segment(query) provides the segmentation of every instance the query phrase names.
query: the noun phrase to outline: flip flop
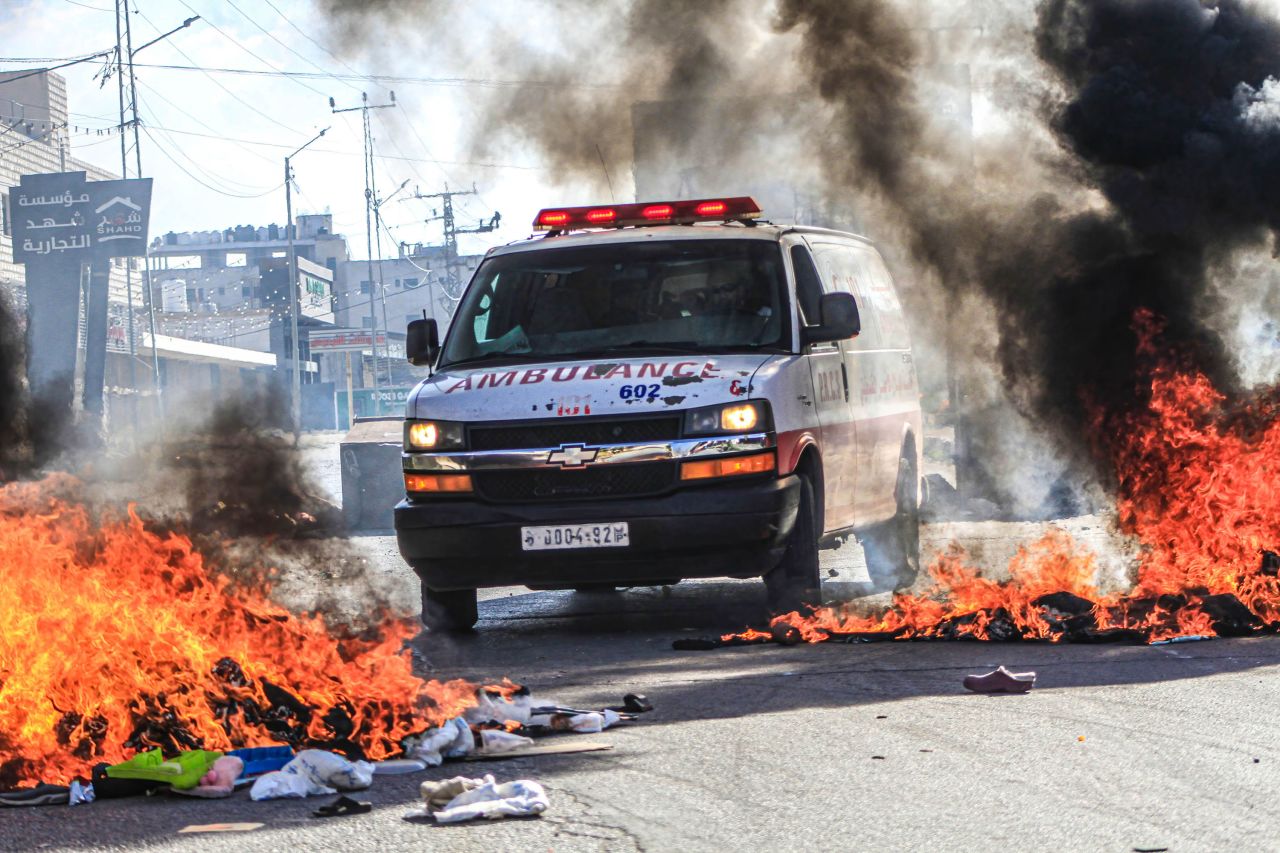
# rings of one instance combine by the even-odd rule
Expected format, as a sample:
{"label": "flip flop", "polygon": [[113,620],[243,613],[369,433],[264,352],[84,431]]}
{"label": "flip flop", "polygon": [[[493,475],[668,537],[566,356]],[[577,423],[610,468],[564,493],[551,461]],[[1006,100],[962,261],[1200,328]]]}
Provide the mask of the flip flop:
{"label": "flip flop", "polygon": [[341,796],[336,800],[312,812],[312,817],[321,818],[369,813],[372,809],[372,803],[358,801],[346,796]]}

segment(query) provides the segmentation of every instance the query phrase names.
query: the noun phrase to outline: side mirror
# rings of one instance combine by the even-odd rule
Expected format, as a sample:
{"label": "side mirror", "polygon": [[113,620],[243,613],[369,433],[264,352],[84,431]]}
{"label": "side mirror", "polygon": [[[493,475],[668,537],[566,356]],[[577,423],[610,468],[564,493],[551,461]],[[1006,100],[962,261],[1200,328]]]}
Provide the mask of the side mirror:
{"label": "side mirror", "polygon": [[432,366],[440,350],[438,326],[435,319],[417,319],[410,322],[407,327],[406,338],[406,353],[408,362],[415,366]]}
{"label": "side mirror", "polygon": [[808,344],[832,342],[854,338],[860,333],[860,315],[855,297],[851,293],[843,292],[823,294],[820,300],[820,313],[821,321],[819,325],[802,327],[802,342]]}

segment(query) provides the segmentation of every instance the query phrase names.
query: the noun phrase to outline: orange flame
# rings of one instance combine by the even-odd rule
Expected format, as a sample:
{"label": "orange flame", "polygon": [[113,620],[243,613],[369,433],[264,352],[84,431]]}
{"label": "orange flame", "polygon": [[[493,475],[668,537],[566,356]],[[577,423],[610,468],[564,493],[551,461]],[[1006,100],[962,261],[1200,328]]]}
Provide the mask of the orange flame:
{"label": "orange flame", "polygon": [[[1254,402],[1228,409],[1225,398],[1185,355],[1165,351],[1159,343],[1163,324],[1148,310],[1134,316],[1140,353],[1148,372],[1142,389],[1145,405],[1133,413],[1116,415],[1091,406],[1097,450],[1113,463],[1118,485],[1117,507],[1121,531],[1136,536],[1141,544],[1137,585],[1126,595],[1100,597],[1093,586],[1094,558],[1064,533],[1054,529],[1034,544],[1021,548],[1009,565],[1010,581],[997,582],[980,576],[979,571],[964,564],[965,553],[955,545],[927,568],[933,585],[919,594],[896,594],[891,607],[875,617],[858,616],[839,606],[775,617],[772,628],[786,627],[807,642],[819,642],[840,634],[879,634],[895,639],[951,637],[1065,640],[1064,615],[1035,602],[1047,593],[1068,592],[1095,604],[1083,617],[1093,631],[1128,630],[1150,642],[1174,637],[1215,634],[1216,616],[1206,610],[1209,596],[1229,594],[1245,606],[1248,624],[1239,631],[1280,627],[1280,579],[1260,567],[1260,551],[1280,546],[1280,389]],[[774,634],[755,631],[722,637],[726,641],[756,640]]]}
{"label": "orange flame", "polygon": [[[457,714],[474,703],[474,686],[463,681],[425,682],[414,675],[402,644],[417,632],[410,622],[390,621],[378,640],[335,641],[318,617],[297,617],[269,601],[264,593],[237,588],[209,570],[186,536],[149,531],[131,506],[127,518],[97,520],[82,506],[64,498],[78,487],[73,479],[57,475],[40,482],[0,486],[0,786],[37,781],[66,781],[101,761],[113,763],[151,746],[226,749],[291,741],[299,745],[350,744],[375,761],[398,752],[399,739]],[[298,700],[281,702],[277,687]]]}

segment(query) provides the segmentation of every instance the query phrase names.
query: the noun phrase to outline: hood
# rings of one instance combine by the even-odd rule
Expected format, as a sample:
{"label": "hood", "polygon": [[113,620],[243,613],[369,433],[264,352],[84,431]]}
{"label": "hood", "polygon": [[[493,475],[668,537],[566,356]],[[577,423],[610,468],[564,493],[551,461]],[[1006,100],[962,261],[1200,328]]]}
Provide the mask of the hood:
{"label": "hood", "polygon": [[408,402],[408,417],[463,421],[531,420],[565,416],[630,415],[711,405],[748,397],[752,375],[773,355],[765,354],[650,356],[611,360],[542,362],[446,370],[419,384]]}

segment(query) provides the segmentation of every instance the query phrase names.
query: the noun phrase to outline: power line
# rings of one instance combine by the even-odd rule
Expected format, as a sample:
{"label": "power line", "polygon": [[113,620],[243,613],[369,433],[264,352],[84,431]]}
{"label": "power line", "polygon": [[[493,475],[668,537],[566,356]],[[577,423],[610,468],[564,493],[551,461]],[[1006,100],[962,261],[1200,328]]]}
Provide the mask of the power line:
{"label": "power line", "polygon": [[[359,76],[363,80],[372,80],[370,76],[362,74],[331,51],[321,43],[299,28],[290,17],[286,15],[270,0],[264,0],[286,23],[307,40],[350,71]],[[329,74],[336,79],[340,79],[335,75]]]}
{"label": "power line", "polygon": [[[173,108],[213,133],[213,138],[226,139],[222,135],[217,133],[217,129],[170,100],[153,87],[143,84],[144,88]],[[247,153],[259,159],[274,165],[275,161],[241,144],[228,140]],[[153,124],[152,126],[168,132],[176,132],[162,126]],[[148,110],[154,114],[154,110]]]}
{"label": "power line", "polygon": [[[245,46],[238,40],[228,34],[207,18],[201,17],[206,23],[239,49],[275,72],[280,74],[282,70],[277,68],[272,64]],[[319,95],[326,94],[295,78],[297,84]],[[193,14],[200,15],[198,11],[185,0],[177,0],[180,4],[190,10]]]}
{"label": "power line", "polygon": [[63,1],[73,5],[92,10],[106,12],[112,12],[115,10],[100,7],[81,2],[78,0],[65,0]]}
{"label": "power line", "polygon": [[248,199],[264,197],[279,190],[284,185],[282,183],[263,192],[254,194],[245,194],[229,192],[210,185],[193,174],[189,170],[176,160],[151,132],[149,127],[143,126],[143,130],[155,146],[169,159],[171,163],[195,182],[214,192],[228,197]]}
{"label": "power line", "polygon": [[0,79],[0,83],[7,84],[63,68],[100,58],[109,58],[112,54],[112,50],[107,50],[67,61],[60,64],[32,70],[27,73],[12,77],[7,77]]}
{"label": "power line", "polygon": [[351,80],[381,83],[402,83],[447,86],[473,86],[491,88],[529,87],[607,89],[625,88],[617,84],[593,83],[569,83],[551,80],[500,79],[453,77],[425,77],[394,75],[357,74],[351,75],[328,72],[324,73],[275,69],[270,71],[254,69],[151,63],[136,63],[137,67],[143,67],[168,70],[187,71],[253,76],[272,76],[305,79],[328,79]]}
{"label": "power line", "polygon": [[[288,45],[262,26],[253,18],[246,13],[232,0],[225,0],[225,2],[269,38],[308,64],[326,74],[326,76],[333,77],[331,73]],[[360,90],[348,82],[334,77],[345,85],[358,92]]]}
{"label": "power line", "polygon": [[[181,143],[173,138],[161,127],[154,128],[163,133],[174,148],[192,167],[196,171],[203,175],[209,180],[224,185],[232,189],[236,187],[247,190],[255,191],[259,188],[236,180],[222,177],[214,174],[186,153]],[[150,105],[139,97],[140,105],[145,106],[148,114],[155,115]]]}
{"label": "power line", "polygon": [[[292,128],[260,110],[225,86],[210,74],[193,65],[194,70],[201,70],[204,76],[232,98],[243,105],[252,112],[280,127],[291,132],[297,132]],[[157,33],[161,32],[158,26],[139,9],[138,13]],[[168,45],[188,61],[194,63],[191,57],[175,44]],[[134,63],[134,67],[152,67],[144,66],[140,63]]]}

